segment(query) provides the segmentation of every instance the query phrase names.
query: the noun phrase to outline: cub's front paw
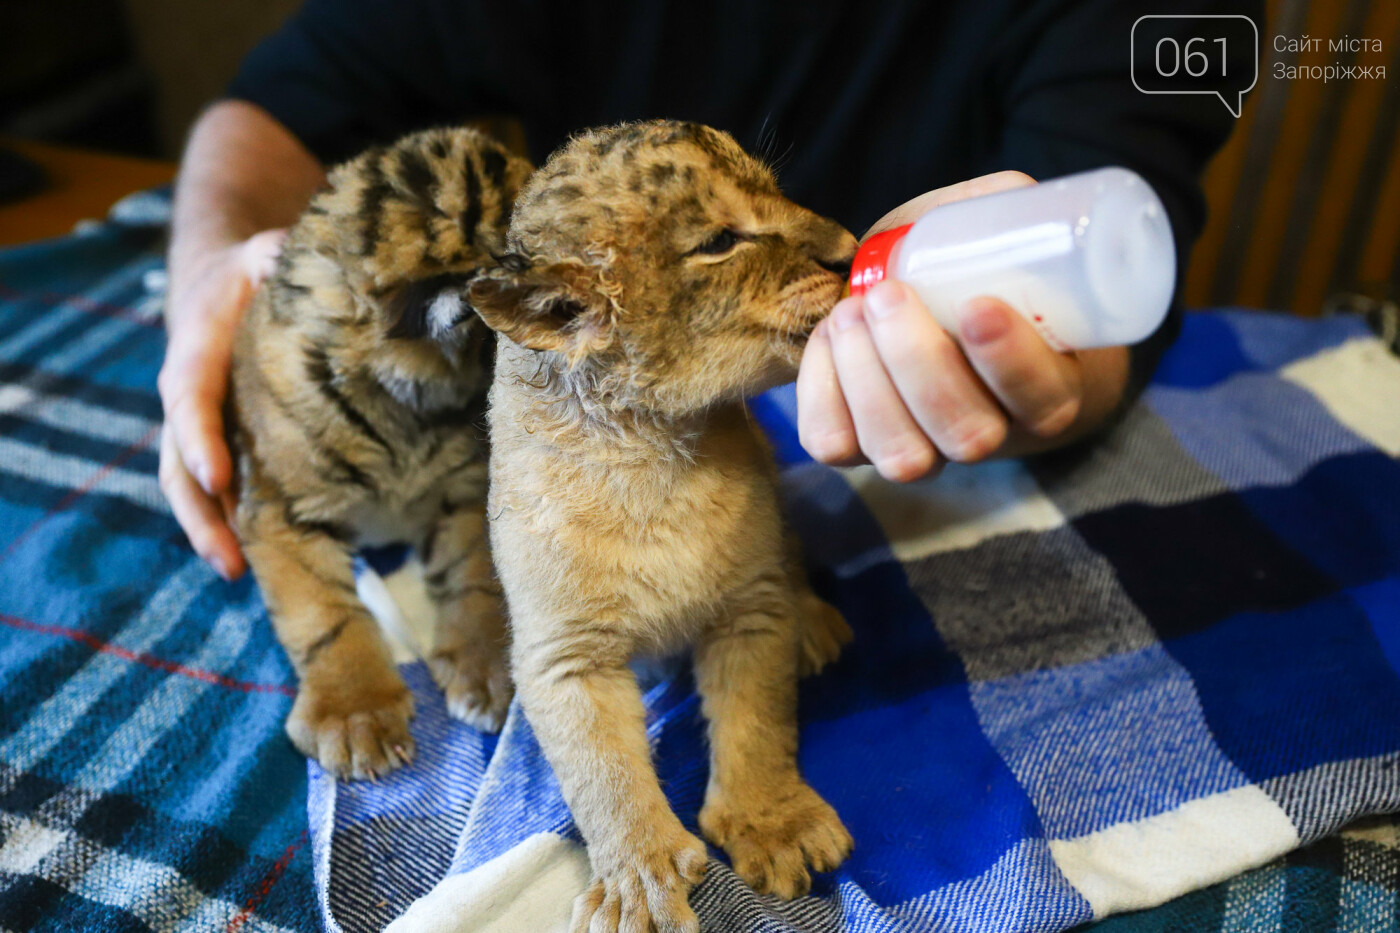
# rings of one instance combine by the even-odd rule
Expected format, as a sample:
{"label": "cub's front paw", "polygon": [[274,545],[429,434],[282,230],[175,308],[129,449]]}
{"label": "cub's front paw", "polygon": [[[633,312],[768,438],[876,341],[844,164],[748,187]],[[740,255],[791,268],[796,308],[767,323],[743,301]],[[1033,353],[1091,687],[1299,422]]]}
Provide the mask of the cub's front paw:
{"label": "cub's front paw", "polygon": [[712,793],[699,814],[699,823],[706,837],[729,854],[734,871],[759,894],[773,893],[786,900],[807,894],[810,889],[809,867],[817,871],[832,871],[846,858],[853,846],[853,840],[832,807],[800,779],[772,796],[760,796],[761,791],[749,794],[741,802],[722,793]]}
{"label": "cub's front paw", "polygon": [[443,689],[450,714],[476,728],[491,733],[499,732],[504,723],[513,693],[513,685],[504,651],[496,647],[477,644],[435,649],[427,661],[435,681]]}
{"label": "cub's front paw", "polygon": [[574,902],[570,933],[607,933],[654,930],[658,933],[699,933],[699,922],[688,902],[689,891],[703,878],[708,858],[704,844],[677,824],[672,829],[649,836],[641,849],[623,854],[610,869],[598,872],[593,882]]}
{"label": "cub's front paw", "polygon": [[410,761],[415,747],[408,726],[414,710],[412,694],[400,683],[396,688],[370,689],[325,692],[304,684],[299,690],[286,726],[287,733],[294,745],[304,754],[317,760],[323,768],[337,777],[361,779],[378,777]]}

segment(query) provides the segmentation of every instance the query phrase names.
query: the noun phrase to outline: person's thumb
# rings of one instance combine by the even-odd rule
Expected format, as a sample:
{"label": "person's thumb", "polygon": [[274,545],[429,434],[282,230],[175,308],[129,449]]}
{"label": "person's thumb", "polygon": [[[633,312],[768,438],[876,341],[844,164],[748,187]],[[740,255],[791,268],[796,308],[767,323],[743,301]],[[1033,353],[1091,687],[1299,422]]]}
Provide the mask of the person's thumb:
{"label": "person's thumb", "polygon": [[244,242],[240,251],[240,258],[250,283],[255,288],[274,272],[287,233],[286,229],[272,229],[258,233]]}

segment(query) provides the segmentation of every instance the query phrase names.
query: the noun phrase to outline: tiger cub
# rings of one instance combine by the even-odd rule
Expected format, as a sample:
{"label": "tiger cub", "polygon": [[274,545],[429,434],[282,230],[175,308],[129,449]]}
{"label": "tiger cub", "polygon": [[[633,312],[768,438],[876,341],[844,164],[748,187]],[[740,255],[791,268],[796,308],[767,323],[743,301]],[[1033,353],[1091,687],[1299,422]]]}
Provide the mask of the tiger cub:
{"label": "tiger cub", "polygon": [[250,307],[234,351],[231,433],[239,482],[236,528],[277,633],[301,680],[286,729],[295,746],[337,776],[374,777],[408,760],[414,750],[408,727],[414,704],[373,618],[357,596],[351,561],[358,545],[404,541],[417,548],[437,617],[429,665],[454,715],[482,729],[499,730],[512,694],[500,590],[493,576],[484,509],[488,449],[483,412],[495,341],[463,299],[466,282],[501,254],[512,201],[533,166],[486,136],[468,128],[419,132],[385,148],[375,148],[337,167],[286,238],[279,264]]}

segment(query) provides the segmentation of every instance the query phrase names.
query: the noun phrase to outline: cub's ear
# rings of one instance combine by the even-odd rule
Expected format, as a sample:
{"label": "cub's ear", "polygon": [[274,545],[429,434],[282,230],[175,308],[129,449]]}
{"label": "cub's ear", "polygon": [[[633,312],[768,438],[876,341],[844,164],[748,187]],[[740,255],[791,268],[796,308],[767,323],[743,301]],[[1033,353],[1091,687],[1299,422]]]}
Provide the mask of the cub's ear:
{"label": "cub's ear", "polygon": [[440,341],[454,339],[460,325],[471,320],[471,308],[467,305],[466,290],[473,273],[448,273],[410,282],[402,286],[387,302],[385,308],[388,323],[387,336],[392,339],[428,339]]}
{"label": "cub's ear", "polygon": [[530,264],[519,256],[502,257],[501,265],[479,275],[468,288],[468,301],[487,326],[527,349],[555,351],[564,354],[571,365],[608,344],[612,333],[611,304],[595,272],[585,265],[572,263]]}

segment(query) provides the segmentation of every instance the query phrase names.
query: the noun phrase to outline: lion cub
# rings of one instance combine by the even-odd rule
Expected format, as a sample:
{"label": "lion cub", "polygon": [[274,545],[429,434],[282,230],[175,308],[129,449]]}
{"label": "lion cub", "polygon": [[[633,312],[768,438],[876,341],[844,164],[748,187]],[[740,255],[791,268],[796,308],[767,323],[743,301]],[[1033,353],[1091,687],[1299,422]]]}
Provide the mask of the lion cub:
{"label": "lion cub", "polygon": [[470,302],[500,339],[490,400],[492,546],[512,621],[512,669],[523,707],[587,842],[595,881],[575,904],[573,929],[698,929],[686,895],[704,873],[707,851],[670,810],[652,768],[640,696],[628,659],[693,647],[697,685],[710,726],[711,771],[699,825],[755,890],[792,898],[809,890],[809,869],[833,870],[853,845],[835,811],[803,781],[796,766],[798,669],[832,660],[850,633],[839,613],[813,595],[785,537],[771,453],[745,411],[744,397],[793,378],[808,333],[836,302],[857,243],[847,231],[783,198],[771,174],[727,135],[696,124],[652,122],[585,132],[557,153],[522,189],[509,230],[509,256],[469,286]]}
{"label": "lion cub", "polygon": [[464,304],[465,283],[502,251],[511,201],[532,167],[480,133],[461,129],[423,132],[340,165],[288,235],[277,268],[249,309],[234,352],[231,430],[239,482],[236,528],[281,641],[301,680],[286,730],[297,747],[339,776],[367,777],[384,772],[409,758],[412,701],[374,621],[358,598],[351,569],[355,545],[393,541],[413,543],[425,565],[428,591],[438,613],[430,666],[455,715],[483,728],[499,729],[511,696],[504,625],[484,525],[487,446],[481,426],[495,340]]}

